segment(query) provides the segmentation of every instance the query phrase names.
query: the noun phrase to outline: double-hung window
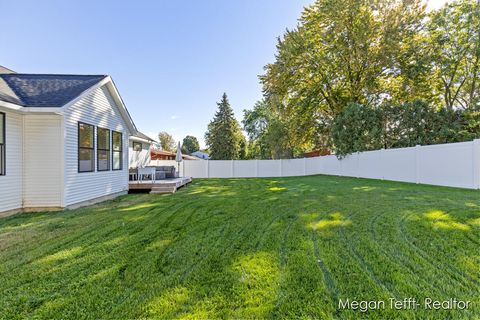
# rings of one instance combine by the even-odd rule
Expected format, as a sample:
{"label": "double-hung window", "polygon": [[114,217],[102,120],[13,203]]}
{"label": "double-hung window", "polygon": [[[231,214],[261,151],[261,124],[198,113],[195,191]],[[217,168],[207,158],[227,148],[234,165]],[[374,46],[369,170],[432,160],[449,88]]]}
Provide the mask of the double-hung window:
{"label": "double-hung window", "polygon": [[0,113],[0,176],[6,174],[6,124],[5,113]]}
{"label": "double-hung window", "polygon": [[110,130],[98,127],[97,128],[97,171],[106,171],[110,170]]}
{"label": "double-hung window", "polygon": [[79,122],[78,125],[78,172],[93,172],[95,169],[95,164],[94,157],[95,159],[94,150],[94,126],[87,124]]}
{"label": "double-hung window", "polygon": [[123,146],[122,133],[120,132],[112,131],[112,169],[115,170],[122,170],[123,154]]}

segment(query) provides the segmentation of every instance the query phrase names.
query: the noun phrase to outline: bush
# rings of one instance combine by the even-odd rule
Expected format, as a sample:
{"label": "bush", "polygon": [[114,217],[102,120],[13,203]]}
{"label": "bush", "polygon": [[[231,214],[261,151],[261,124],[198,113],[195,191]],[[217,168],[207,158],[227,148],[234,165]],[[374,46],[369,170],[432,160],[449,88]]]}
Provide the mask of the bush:
{"label": "bush", "polygon": [[350,104],[336,117],[332,130],[331,136],[337,155],[341,157],[354,152],[373,150],[383,148],[396,148],[411,147],[417,145],[425,145],[473,140],[480,137],[480,111],[450,111],[446,109],[437,109],[422,101],[415,101],[398,106],[387,104],[377,108],[355,104]]}
{"label": "bush", "polygon": [[341,157],[354,152],[379,149],[383,146],[382,132],[383,134],[382,121],[382,114],[381,110],[351,102],[336,118],[331,131],[332,140],[336,150],[336,154]]}

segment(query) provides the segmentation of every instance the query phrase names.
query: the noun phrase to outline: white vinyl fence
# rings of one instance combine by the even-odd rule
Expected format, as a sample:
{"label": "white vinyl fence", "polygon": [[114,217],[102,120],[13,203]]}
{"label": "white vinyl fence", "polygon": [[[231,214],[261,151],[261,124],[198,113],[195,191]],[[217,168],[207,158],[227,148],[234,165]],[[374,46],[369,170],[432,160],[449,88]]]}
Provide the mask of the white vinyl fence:
{"label": "white vinyl fence", "polygon": [[[480,189],[480,139],[469,142],[465,142],[395,149],[380,150],[356,153],[339,160],[335,155],[310,158],[279,160],[189,160],[181,162],[180,171],[182,175],[197,178],[231,178],[300,176],[320,174],[379,179],[475,189]],[[151,161],[151,165],[178,165],[175,161]]]}

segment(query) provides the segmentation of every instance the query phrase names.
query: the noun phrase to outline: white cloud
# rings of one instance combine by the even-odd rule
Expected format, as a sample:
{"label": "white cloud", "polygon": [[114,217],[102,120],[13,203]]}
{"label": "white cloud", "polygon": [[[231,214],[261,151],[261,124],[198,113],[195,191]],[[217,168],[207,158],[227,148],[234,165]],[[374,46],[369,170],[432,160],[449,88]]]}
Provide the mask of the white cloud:
{"label": "white cloud", "polygon": [[177,115],[173,115],[169,118],[172,120],[175,120],[179,118]]}

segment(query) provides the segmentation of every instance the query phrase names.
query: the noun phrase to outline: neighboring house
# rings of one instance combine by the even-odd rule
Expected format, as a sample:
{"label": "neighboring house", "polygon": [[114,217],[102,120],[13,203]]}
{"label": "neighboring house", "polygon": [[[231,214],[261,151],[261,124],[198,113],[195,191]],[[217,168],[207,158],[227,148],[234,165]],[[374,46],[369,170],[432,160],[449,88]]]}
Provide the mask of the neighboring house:
{"label": "neighboring house", "polygon": [[129,168],[136,168],[140,167],[142,168],[149,165],[151,157],[150,155],[150,151],[157,142],[151,138],[141,132],[137,132],[137,133],[129,138]]}
{"label": "neighboring house", "polygon": [[207,160],[209,159],[209,155],[207,153],[200,151],[196,151],[191,154],[191,155],[201,159]]}
{"label": "neighboring house", "polygon": [[[176,158],[176,153],[162,150],[151,150],[151,160],[175,160]],[[198,160],[198,158],[192,156],[186,155],[182,155],[182,159],[185,160]]]}
{"label": "neighboring house", "polygon": [[304,153],[304,157],[308,158],[315,157],[331,155],[332,154],[330,150],[325,148],[321,149],[315,150],[308,152]]}
{"label": "neighboring house", "polygon": [[8,73],[4,71],[0,75],[0,212],[22,209],[33,210],[71,207],[105,199],[128,192],[128,136],[137,134],[136,128],[111,78],[106,75],[69,75]]}

